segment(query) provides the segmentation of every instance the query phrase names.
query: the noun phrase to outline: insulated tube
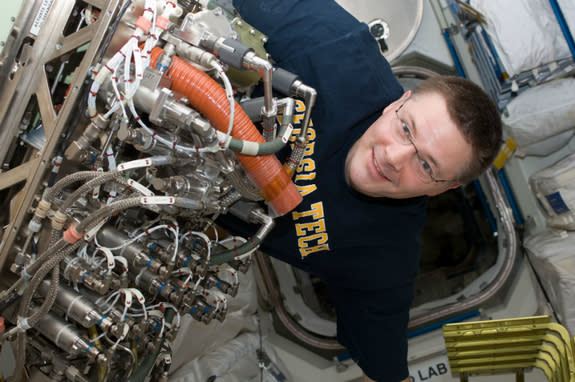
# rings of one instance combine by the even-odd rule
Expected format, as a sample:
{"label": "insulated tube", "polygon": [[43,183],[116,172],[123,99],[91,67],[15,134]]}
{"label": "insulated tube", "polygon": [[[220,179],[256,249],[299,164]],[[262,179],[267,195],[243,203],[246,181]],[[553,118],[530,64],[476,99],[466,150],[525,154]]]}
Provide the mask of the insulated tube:
{"label": "insulated tube", "polygon": [[[224,89],[208,75],[178,57],[174,56],[171,66],[167,73],[172,79],[172,90],[185,96],[194,107],[209,119],[219,131],[226,132],[228,127],[229,117],[229,103]],[[235,153],[238,159],[244,167],[253,181],[261,191],[263,196],[275,213],[279,216],[286,214],[298,205],[302,199],[297,189],[283,169],[279,161],[273,154],[262,156],[252,156]],[[266,142],[247,115],[238,105],[234,118],[234,126],[231,136],[237,139],[252,142],[261,143]],[[159,48],[154,48],[152,52],[151,66],[154,66],[159,56],[163,51]]]}

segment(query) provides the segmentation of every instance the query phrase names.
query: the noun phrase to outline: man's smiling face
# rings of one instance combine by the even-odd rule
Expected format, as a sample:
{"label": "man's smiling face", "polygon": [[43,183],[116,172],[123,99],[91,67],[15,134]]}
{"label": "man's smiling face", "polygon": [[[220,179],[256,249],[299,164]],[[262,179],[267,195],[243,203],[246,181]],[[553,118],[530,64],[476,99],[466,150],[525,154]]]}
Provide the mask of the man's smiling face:
{"label": "man's smiling face", "polygon": [[[411,92],[406,92],[401,98],[385,108],[382,114],[354,144],[346,157],[345,172],[347,183],[357,191],[371,197],[406,198],[424,195],[433,196],[460,185],[456,181],[452,181],[472,159],[472,148],[450,117],[444,99],[436,93],[426,93],[411,96]],[[434,179],[447,181],[434,182]]]}

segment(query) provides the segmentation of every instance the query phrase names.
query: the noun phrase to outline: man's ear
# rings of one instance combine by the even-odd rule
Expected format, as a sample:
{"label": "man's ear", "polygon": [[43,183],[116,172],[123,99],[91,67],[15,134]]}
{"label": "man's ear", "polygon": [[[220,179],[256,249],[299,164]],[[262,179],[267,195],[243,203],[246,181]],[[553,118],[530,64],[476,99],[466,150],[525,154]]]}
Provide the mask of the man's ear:
{"label": "man's ear", "polygon": [[446,192],[448,190],[457,188],[461,186],[461,183],[455,183],[451,184],[445,188]]}
{"label": "man's ear", "polygon": [[445,192],[449,190],[457,188],[461,186],[461,183],[459,183],[455,182],[457,183],[452,183],[433,191],[427,193],[428,196],[435,196]]}
{"label": "man's ear", "polygon": [[400,105],[412,95],[412,91],[411,90],[407,90],[409,91],[404,92],[402,96],[400,98],[386,106],[383,111],[382,114],[389,109],[393,109],[393,110],[397,109]]}

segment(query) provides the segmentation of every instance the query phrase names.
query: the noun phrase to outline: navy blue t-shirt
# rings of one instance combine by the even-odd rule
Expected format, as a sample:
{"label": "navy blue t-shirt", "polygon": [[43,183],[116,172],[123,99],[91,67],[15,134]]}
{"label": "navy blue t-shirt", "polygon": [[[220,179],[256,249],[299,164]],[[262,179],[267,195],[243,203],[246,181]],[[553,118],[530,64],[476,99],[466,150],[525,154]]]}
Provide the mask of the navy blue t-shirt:
{"label": "navy blue t-shirt", "polygon": [[[347,185],[344,174],[345,158],[352,145],[379,116],[383,109],[402,95],[403,91],[365,24],[361,23],[332,0],[234,0],[234,5],[245,20],[268,36],[267,49],[277,66],[298,74],[304,83],[316,89],[318,94],[308,133],[309,140],[305,155],[293,179],[303,197],[303,202],[292,212],[276,219],[276,226],[264,241],[261,248],[265,253],[318,276],[325,282],[336,310],[338,339],[350,352],[364,372],[376,381],[398,381],[407,377],[407,326],[413,294],[413,283],[418,270],[420,237],[425,218],[425,197],[399,200],[367,197],[356,192]],[[304,112],[303,104],[298,104],[296,118],[300,123]]]}

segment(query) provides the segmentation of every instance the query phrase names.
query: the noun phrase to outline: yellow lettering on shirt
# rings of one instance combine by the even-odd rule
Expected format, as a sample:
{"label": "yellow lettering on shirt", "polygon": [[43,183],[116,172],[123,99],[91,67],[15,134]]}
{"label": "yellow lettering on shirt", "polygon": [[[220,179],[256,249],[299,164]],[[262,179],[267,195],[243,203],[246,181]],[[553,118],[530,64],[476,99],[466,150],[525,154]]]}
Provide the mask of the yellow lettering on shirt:
{"label": "yellow lettering on shirt", "polygon": [[315,179],[316,175],[315,171],[314,173],[302,174],[300,174],[296,175],[295,180],[296,182],[302,180],[311,180]]}
{"label": "yellow lettering on shirt", "polygon": [[329,251],[329,245],[327,244],[323,244],[317,246],[300,248],[300,253],[302,257],[306,257],[308,255],[312,253],[323,251]]}
{"label": "yellow lettering on shirt", "polygon": [[309,223],[300,223],[296,224],[296,234],[301,237],[305,235],[310,232],[325,232],[326,228],[325,227],[325,221],[326,220],[323,219]]}
{"label": "yellow lettering on shirt", "polygon": [[296,187],[301,196],[304,197],[308,195],[317,189],[317,186],[315,185],[302,186],[296,185]]}
{"label": "yellow lettering on shirt", "polygon": [[324,217],[323,203],[321,202],[316,202],[318,203],[311,204],[310,207],[311,209],[307,211],[299,212],[296,211],[292,212],[292,217],[294,221],[299,219],[303,217],[309,217],[311,216],[315,221]]}
{"label": "yellow lettering on shirt", "polygon": [[327,233],[320,233],[312,235],[311,235],[298,239],[298,244],[300,248],[300,252],[301,254],[301,249],[304,248],[309,247],[308,243],[311,242],[316,242],[318,246],[319,245],[324,244],[327,242],[328,237]]}
{"label": "yellow lettering on shirt", "polygon": [[[310,205],[309,211],[293,211],[292,216],[297,237],[298,249],[302,258],[310,254],[325,251],[329,251],[329,241],[324,214],[323,202],[318,202]],[[316,131],[313,127],[311,119],[306,132],[307,143],[302,157],[296,171],[294,179],[294,183],[300,194],[305,197],[313,193],[317,188],[315,181],[317,175],[316,170],[316,163],[313,157],[315,150],[315,141],[317,137]],[[295,111],[293,118],[293,124],[301,124],[305,115],[305,104],[300,100],[296,100]],[[297,136],[301,133],[301,127],[299,126],[293,128],[290,138],[292,149]]]}
{"label": "yellow lettering on shirt", "polygon": [[298,173],[302,173],[311,172],[315,170],[315,161],[309,158],[303,158],[305,159],[301,160],[298,169]]}

